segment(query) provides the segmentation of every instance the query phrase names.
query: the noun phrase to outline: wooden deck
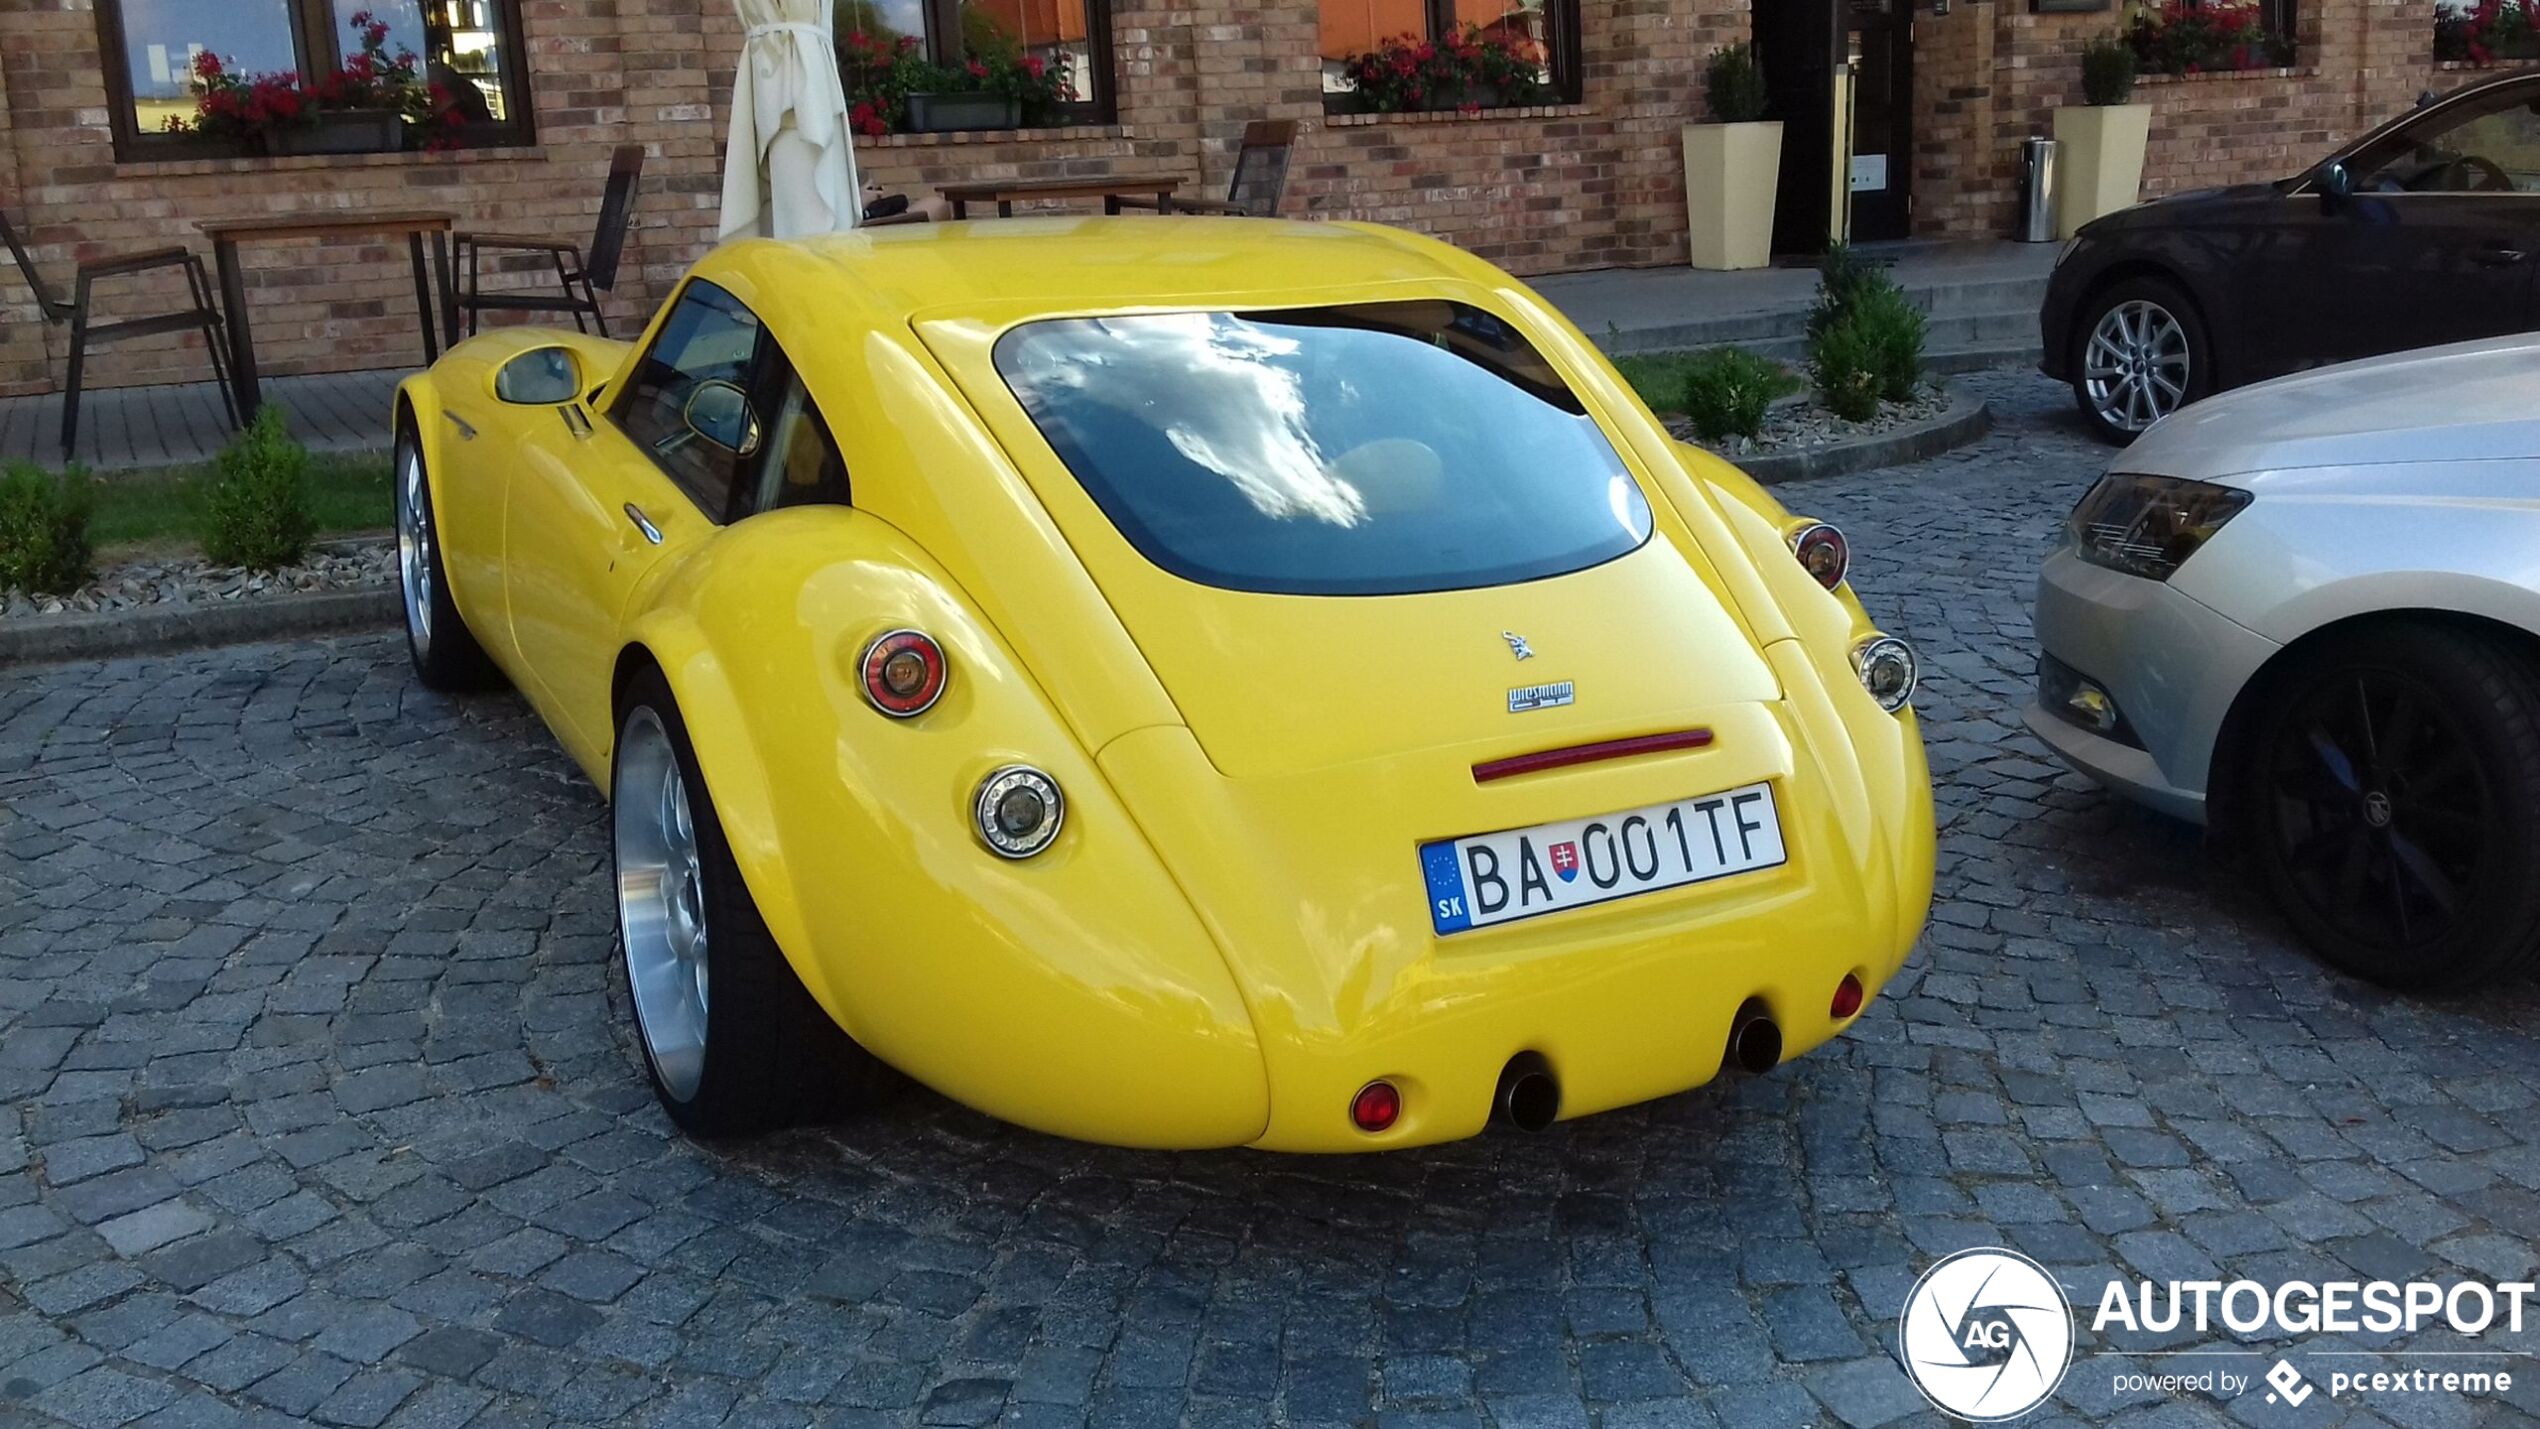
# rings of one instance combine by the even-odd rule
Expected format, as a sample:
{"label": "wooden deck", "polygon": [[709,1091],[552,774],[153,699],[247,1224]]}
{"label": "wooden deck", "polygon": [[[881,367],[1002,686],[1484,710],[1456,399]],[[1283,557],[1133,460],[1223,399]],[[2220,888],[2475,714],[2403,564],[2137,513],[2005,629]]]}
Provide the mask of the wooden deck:
{"label": "wooden deck", "polygon": [[[230,438],[231,428],[215,385],[203,383],[91,390],[83,395],[75,460],[97,472],[191,464],[210,460]],[[407,373],[399,369],[266,378],[261,383],[264,400],[285,410],[292,433],[313,451],[384,450],[389,444],[389,412],[394,387]],[[30,461],[50,469],[59,465],[60,394],[0,399],[0,461]]]}

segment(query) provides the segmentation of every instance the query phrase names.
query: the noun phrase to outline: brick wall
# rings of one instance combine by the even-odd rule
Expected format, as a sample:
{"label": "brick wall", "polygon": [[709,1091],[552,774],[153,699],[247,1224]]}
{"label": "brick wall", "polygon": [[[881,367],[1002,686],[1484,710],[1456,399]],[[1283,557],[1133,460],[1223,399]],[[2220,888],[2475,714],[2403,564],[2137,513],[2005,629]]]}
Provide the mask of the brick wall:
{"label": "brick wall", "polygon": [[[891,188],[919,193],[954,179],[1165,172],[1193,176],[1198,193],[1221,193],[1243,125],[1256,117],[1302,120],[1285,210],[1292,215],[1394,222],[1433,233],[1524,273],[1683,262],[1685,221],[1678,129],[1698,112],[1701,60],[1715,46],[1744,36],[1749,0],[1582,0],[1584,104],[1479,115],[1323,116],[1314,0],[1119,0],[1113,19],[1119,122],[1064,130],[879,139],[859,148],[863,172]],[[93,0],[43,0],[0,19],[0,192],[61,287],[76,256],[199,240],[196,220],[309,210],[448,209],[473,228],[585,236],[593,221],[611,145],[641,141],[649,155],[611,320],[633,327],[712,239],[739,26],[719,0],[522,0],[537,147],[437,155],[118,163],[111,150]],[[2409,102],[2430,80],[2431,0],[2306,0],[2299,71],[2145,81],[2139,95],[2157,106],[2146,192],[2286,173]],[[2010,230],[2020,138],[2047,129],[2055,106],[2078,101],[2080,43],[2114,25],[2116,14],[2031,15],[2024,0],[1957,0],[1947,15],[1917,15],[1915,226],[1919,232],[1979,238]],[[404,251],[394,241],[274,244],[246,252],[260,363],[268,373],[411,364],[420,353]],[[0,393],[52,386],[66,354],[62,332],[40,323],[23,286],[0,274]],[[99,353],[92,380],[104,384],[198,379],[208,372],[198,342],[177,336]],[[171,289],[131,285],[125,302],[164,301]]]}
{"label": "brick wall", "polygon": [[[1222,193],[1244,123],[1260,117],[1303,120],[1285,211],[1293,215],[1385,221],[1421,228],[1527,272],[1683,261],[1685,218],[1676,132],[1698,103],[1700,63],[1711,47],[1744,34],[1744,0],[1583,0],[1585,105],[1482,116],[1355,116],[1327,123],[1322,113],[1315,0],[1120,0],[1113,17],[1119,122],[1106,126],[982,135],[888,137],[859,147],[862,171],[890,188],[920,192],[954,179],[1165,172],[1194,176],[1198,193]],[[76,257],[184,241],[207,253],[195,221],[309,210],[448,209],[468,228],[587,236],[613,144],[643,142],[649,159],[610,319],[632,327],[712,240],[739,24],[718,0],[522,0],[537,147],[449,154],[117,163],[111,146],[93,0],[48,0],[48,8],[14,8],[0,24],[0,190],[60,287]],[[269,374],[406,364],[420,359],[412,287],[401,240],[279,243],[244,250],[260,367]],[[67,353],[63,333],[43,329],[15,278],[0,274],[0,393],[54,386]],[[176,336],[99,351],[90,370],[95,385],[201,379],[209,372],[198,341]],[[125,280],[125,313],[178,291]]]}
{"label": "brick wall", "polygon": [[[2340,143],[2408,107],[2430,81],[2433,0],[2303,0],[2297,25],[2296,69],[2185,76],[2144,76],[2134,97],[2154,106],[2143,189],[2147,197],[2192,188],[2281,177],[2307,167]],[[1949,236],[1988,237],[2009,234],[2015,222],[2020,141],[2050,131],[2055,107],[2080,103],[2080,51],[2087,39],[2113,31],[2119,13],[2031,14],[2023,0],[1962,0],[1948,17],[1921,17],[1917,23],[1917,230]]]}

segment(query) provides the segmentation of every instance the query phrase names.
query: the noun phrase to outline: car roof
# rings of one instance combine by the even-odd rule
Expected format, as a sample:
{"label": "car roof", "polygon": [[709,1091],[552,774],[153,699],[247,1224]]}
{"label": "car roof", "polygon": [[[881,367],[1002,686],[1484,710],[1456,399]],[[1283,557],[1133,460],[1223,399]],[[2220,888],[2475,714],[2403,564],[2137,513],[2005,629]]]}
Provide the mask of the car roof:
{"label": "car roof", "polygon": [[993,309],[1008,317],[1250,300],[1275,291],[1282,304],[1363,297],[1370,289],[1405,283],[1505,282],[1496,269],[1433,240],[1375,225],[1174,215],[1167,217],[1054,216],[885,226],[805,239],[740,241],[720,247],[698,263],[695,275],[713,281],[764,286],[789,304],[829,296],[885,318]]}

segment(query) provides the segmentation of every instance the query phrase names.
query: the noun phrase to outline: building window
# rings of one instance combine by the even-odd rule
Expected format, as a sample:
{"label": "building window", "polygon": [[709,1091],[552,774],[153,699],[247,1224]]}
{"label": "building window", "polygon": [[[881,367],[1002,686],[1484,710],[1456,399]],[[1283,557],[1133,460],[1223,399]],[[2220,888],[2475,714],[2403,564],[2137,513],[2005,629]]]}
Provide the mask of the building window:
{"label": "building window", "polygon": [[[532,126],[516,0],[96,0],[113,130],[119,157],[169,157],[284,151],[305,147],[321,116],[332,111],[330,79],[360,64],[368,37],[383,58],[412,55],[413,85],[400,105],[413,119],[368,147],[473,146],[528,143]],[[251,113],[205,116],[205,95],[226,83],[250,93],[261,78],[272,82]]]}
{"label": "building window", "polygon": [[839,0],[834,15],[842,68],[859,126],[870,135],[909,128],[908,94],[942,91],[1004,93],[1018,98],[1017,123],[1029,126],[1110,122],[1116,113],[1109,36],[1109,0]]}
{"label": "building window", "polygon": [[1579,100],[1578,0],[1320,0],[1320,51],[1327,111],[1446,109]]}

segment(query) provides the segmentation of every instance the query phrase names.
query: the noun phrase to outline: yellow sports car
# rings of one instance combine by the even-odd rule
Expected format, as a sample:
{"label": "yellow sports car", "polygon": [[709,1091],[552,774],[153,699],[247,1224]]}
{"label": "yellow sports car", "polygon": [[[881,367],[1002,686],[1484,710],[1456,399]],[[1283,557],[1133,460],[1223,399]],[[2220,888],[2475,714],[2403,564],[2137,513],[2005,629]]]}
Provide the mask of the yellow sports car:
{"label": "yellow sports car", "polygon": [[611,800],[619,927],[639,1041],[669,1114],[698,1134],[751,1130],[850,1107],[876,1094],[885,1064],[993,1116],[1074,1138],[1147,1147],[1362,1151],[1467,1137],[1496,1117],[1529,1129],[1769,1067],[1838,1033],[1899,967],[1928,911],[1935,837],[1908,647],[1873,628],[1847,589],[1842,536],[1791,515],[1731,466],[1675,442],[1575,329],[1506,273],[1437,242],[1375,226],[1182,217],[963,222],[723,246],[701,260],[634,343],[519,327],[468,340],[400,389],[394,421],[407,634],[420,678],[440,689],[507,675]]}

